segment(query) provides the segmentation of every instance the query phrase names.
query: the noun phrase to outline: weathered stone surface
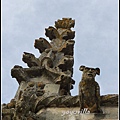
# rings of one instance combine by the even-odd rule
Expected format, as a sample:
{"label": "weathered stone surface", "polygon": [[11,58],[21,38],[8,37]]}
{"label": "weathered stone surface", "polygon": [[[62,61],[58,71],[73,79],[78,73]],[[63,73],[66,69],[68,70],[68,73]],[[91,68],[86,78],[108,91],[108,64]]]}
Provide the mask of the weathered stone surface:
{"label": "weathered stone surface", "polygon": [[88,112],[87,114],[87,110],[85,111],[79,111],[79,107],[69,108],[54,108],[56,107],[52,108],[42,109],[40,111],[36,113],[38,116],[42,116],[43,118],[43,120],[45,119],[46,120],[105,120],[103,119],[108,120],[117,120],[118,118],[118,107],[101,107],[101,108],[104,113],[90,113]]}
{"label": "weathered stone surface", "polygon": [[11,70],[11,74],[14,79],[15,77],[20,85],[21,81],[25,81],[27,82],[31,81],[31,78],[35,78],[39,77],[43,81],[49,80],[51,82],[49,83],[60,84],[60,90],[63,91],[59,93],[62,95],[70,95],[70,90],[73,89],[73,84],[75,84],[75,82],[72,78],[73,72],[73,63],[74,65],[73,50],[75,41],[73,40],[72,40],[75,36],[75,32],[71,30],[71,27],[74,27],[75,21],[70,18],[64,18],[61,20],[59,20],[55,22],[55,27],[57,28],[51,27],[51,26],[45,29],[45,35],[52,41],[50,42],[43,38],[40,38],[35,40],[34,47],[38,49],[39,50],[41,54],[39,58],[37,58],[31,53],[24,52],[22,60],[27,64],[29,68],[22,68],[22,67],[17,65]]}
{"label": "weathered stone surface", "polygon": [[75,42],[74,40],[67,40],[67,42],[66,40],[61,48],[60,47],[58,51],[60,52],[64,52],[64,55],[69,55],[73,56],[73,54],[74,50],[73,50]]}
{"label": "weathered stone surface", "polygon": [[35,48],[39,50],[40,53],[44,52],[46,49],[50,49],[51,47],[50,43],[45,39],[43,38],[38,38],[40,39],[36,39],[34,45]]}
{"label": "weathered stone surface", "polygon": [[25,52],[24,52],[22,60],[26,63],[27,63],[28,67],[37,66],[41,66],[41,64],[38,58],[36,58],[33,54]]}
{"label": "weathered stone surface", "polygon": [[118,106],[118,104],[119,96],[116,94],[109,94],[107,95],[102,95],[101,98],[101,103],[100,101],[101,106],[112,106],[110,107],[114,106]]}
{"label": "weathered stone surface", "polygon": [[2,118],[2,120],[12,120],[12,119],[11,115],[4,115]]}
{"label": "weathered stone surface", "polygon": [[18,119],[24,119],[22,118],[27,119],[29,117],[33,118],[33,120],[35,116],[36,118],[35,114],[35,110],[32,108],[34,108],[36,99],[44,94],[45,91],[42,89],[44,88],[43,83],[38,83],[34,82],[30,81],[32,82],[28,82],[25,87],[26,88],[22,87],[23,88],[25,89],[19,90],[19,91],[17,96],[19,96],[16,102],[15,107],[15,112],[13,118],[13,119],[17,120]]}
{"label": "weathered stone surface", "polygon": [[71,29],[69,28],[74,27],[75,23],[75,20],[72,20],[72,18],[62,18],[62,20],[58,19],[60,20],[55,21],[55,26],[57,29],[60,28],[66,28]]}
{"label": "weathered stone surface", "polygon": [[[114,94],[102,96],[98,94],[95,97],[96,90],[90,89],[88,93],[92,92],[91,96],[93,100],[89,100],[88,105],[91,107],[90,103],[92,102],[97,104],[97,107],[95,105],[95,109],[100,105],[105,107],[101,107],[104,114],[81,114],[77,116],[75,115],[69,115],[68,110],[78,110],[80,113],[79,106],[82,102],[78,97],[81,95],[71,96],[70,90],[73,89],[73,85],[75,84],[75,80],[72,79],[73,74],[74,56],[73,58],[74,52],[74,47],[75,41],[73,40],[75,36],[75,32],[70,29],[75,26],[75,21],[70,18],[64,18],[55,22],[55,27],[50,26],[45,29],[45,34],[51,42],[48,42],[45,38],[41,38],[35,39],[34,47],[40,51],[40,55],[37,59],[34,54],[30,53],[24,52],[22,60],[27,64],[28,68],[23,68],[22,66],[16,65],[11,69],[11,76],[17,80],[19,84],[19,87],[14,98],[7,104],[2,104],[2,119],[5,120],[62,120],[64,119],[69,120],[81,120],[96,119],[94,120],[109,118],[116,118],[117,113],[118,101],[118,95]],[[67,111],[66,115],[61,115],[62,111]],[[110,114],[107,114],[106,111],[108,112],[110,109]],[[98,70],[95,74],[99,74]],[[95,100],[93,99],[97,99],[97,103]],[[90,82],[89,85],[93,84]],[[99,94],[99,89],[97,91]],[[93,83],[94,86],[94,81]],[[86,94],[85,90],[84,91]],[[83,99],[84,100],[87,98]]]}
{"label": "weathered stone surface", "polygon": [[15,110],[13,109],[2,109],[2,113],[4,113],[4,115],[12,115],[13,114]]}
{"label": "weathered stone surface", "polygon": [[67,56],[67,55],[63,57],[60,62],[57,62],[59,63],[55,66],[58,67],[64,71],[71,70],[72,66],[73,66],[74,62],[73,56]]}
{"label": "weathered stone surface", "polygon": [[82,78],[79,84],[79,97],[80,105],[80,109],[88,108],[91,113],[95,113],[94,112],[98,113],[102,113],[102,111],[100,107],[100,89],[99,85],[95,80],[96,73],[98,75],[100,75],[100,69],[98,68],[91,68],[83,66],[80,66],[80,70],[83,71]]}
{"label": "weathered stone surface", "polygon": [[11,108],[15,108],[16,100],[15,99],[11,99],[10,103],[8,103],[6,107],[9,109]]}
{"label": "weathered stone surface", "polygon": [[12,108],[13,109],[9,109],[3,108],[2,111],[2,120],[12,120],[12,118],[14,114],[15,110]]}
{"label": "weathered stone surface", "polygon": [[16,79],[20,85],[21,81],[28,81],[29,83],[30,79],[30,78],[37,77],[37,76],[41,76],[41,75],[44,70],[42,67],[35,67],[27,68],[23,68],[20,66],[14,66],[13,70],[12,68],[11,71],[11,75],[14,79],[15,77]]}
{"label": "weathered stone surface", "polygon": [[[27,82],[25,86],[22,85],[20,85],[24,87],[19,88],[21,92],[17,92],[18,95],[14,98],[18,101],[17,102],[14,109],[11,109],[10,108],[6,110],[5,106],[4,108],[3,106],[3,112],[2,112],[4,116],[7,115],[13,115],[14,113],[14,117],[16,116],[18,117],[14,119],[17,120],[21,115],[22,114],[23,116],[21,117],[26,117],[24,116],[26,113],[27,117],[30,110],[31,111],[30,113],[31,117],[32,117],[34,113],[34,117],[37,117],[35,113],[39,111],[41,111],[42,108],[50,108],[55,107],[60,108],[62,107],[63,109],[66,108],[70,110],[70,109],[74,109],[75,107],[79,107],[79,96],[69,96],[63,95],[65,96],[60,96],[55,93],[56,94],[52,94],[52,93],[48,95],[44,94],[44,87],[43,83],[29,82],[28,84]],[[101,96],[101,102],[102,103],[106,100],[106,103],[112,103],[112,106],[108,105],[109,104],[104,105],[105,107],[102,108],[106,109],[104,108],[109,107],[111,109],[115,107],[117,108],[118,106],[118,95],[114,95],[113,93],[113,95]],[[113,99],[110,98],[114,98],[114,102]],[[19,111],[20,114],[18,114]],[[107,111],[109,112],[108,109]],[[43,116],[38,116],[41,117]],[[101,105],[102,106],[103,106],[102,104]],[[12,110],[12,112],[10,111]],[[58,112],[60,112],[59,110]],[[103,99],[103,102],[102,101]],[[15,111],[17,112],[14,112]],[[91,117],[91,114],[90,115]]]}
{"label": "weathered stone surface", "polygon": [[50,26],[50,27],[45,29],[46,33],[44,34],[48,37],[49,37],[50,40],[55,39],[60,37],[59,33],[58,32],[54,27]]}
{"label": "weathered stone surface", "polygon": [[[79,96],[65,96],[67,95],[62,96],[58,96],[53,94],[54,95],[47,96],[43,96],[43,99],[42,97],[38,99],[37,100],[36,106],[38,107],[42,105],[47,106],[45,107],[50,106],[48,107],[52,106],[53,103],[56,107],[64,106],[65,107],[79,107],[80,101],[79,100]],[[109,102],[107,103],[112,103],[111,106],[111,107],[114,106],[118,106],[118,95],[107,95],[109,96],[107,100],[106,98],[106,103]],[[99,100],[101,100],[100,102],[101,104],[99,105],[109,107],[110,105],[111,104],[106,104],[102,105],[102,103],[105,101],[102,101],[106,96],[102,96],[99,98],[103,98]],[[111,97],[114,97],[114,101],[111,100]],[[44,99],[46,102],[41,101]]]}
{"label": "weathered stone surface", "polygon": [[27,82],[23,81],[21,81],[21,82],[16,93],[14,99],[15,97],[16,102],[17,101],[19,100],[21,96],[24,91],[24,90],[26,87],[27,86]]}
{"label": "weathered stone surface", "polygon": [[45,94],[48,96],[54,94],[55,95],[59,95],[60,85],[58,84],[59,85],[55,84],[46,84],[44,88]]}

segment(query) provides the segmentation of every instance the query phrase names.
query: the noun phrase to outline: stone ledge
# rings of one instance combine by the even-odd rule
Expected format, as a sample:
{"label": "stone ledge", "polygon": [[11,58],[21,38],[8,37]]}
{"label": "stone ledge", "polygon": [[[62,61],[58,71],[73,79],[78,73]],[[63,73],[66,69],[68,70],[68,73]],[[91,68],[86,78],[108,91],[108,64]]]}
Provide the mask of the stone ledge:
{"label": "stone ledge", "polygon": [[78,114],[79,108],[80,107],[75,107],[73,108],[52,108],[42,109],[37,113],[35,113],[43,119],[41,120],[115,120],[115,119],[117,120],[118,118],[118,107],[101,107],[104,113],[102,114],[86,113],[87,114],[83,113],[85,114],[82,113]]}
{"label": "stone ledge", "polygon": [[13,115],[15,111],[14,109],[2,109],[2,114],[7,115]]}

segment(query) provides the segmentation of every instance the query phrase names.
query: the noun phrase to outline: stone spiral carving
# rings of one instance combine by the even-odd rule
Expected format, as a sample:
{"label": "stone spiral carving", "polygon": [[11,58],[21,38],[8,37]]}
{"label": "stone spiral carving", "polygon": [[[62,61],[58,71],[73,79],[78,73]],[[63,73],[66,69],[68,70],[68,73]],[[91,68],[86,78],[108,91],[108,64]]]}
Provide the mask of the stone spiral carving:
{"label": "stone spiral carving", "polygon": [[[38,112],[40,109],[48,107],[79,107],[79,97],[78,95],[74,96],[63,96],[51,95],[49,96],[43,96],[37,99],[36,104],[34,110],[35,108],[35,112]],[[100,96],[101,101],[100,102],[101,106],[112,106],[110,105],[114,106],[117,106],[118,104],[118,95],[116,94],[109,94],[111,95],[106,95]]]}

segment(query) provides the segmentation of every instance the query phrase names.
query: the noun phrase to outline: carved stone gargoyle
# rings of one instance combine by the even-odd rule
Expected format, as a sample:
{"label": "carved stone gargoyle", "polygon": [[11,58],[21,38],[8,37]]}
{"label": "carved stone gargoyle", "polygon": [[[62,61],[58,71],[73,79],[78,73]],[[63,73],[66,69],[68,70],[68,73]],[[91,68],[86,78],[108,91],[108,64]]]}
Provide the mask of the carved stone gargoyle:
{"label": "carved stone gargoyle", "polygon": [[99,85],[95,80],[96,73],[98,75],[100,75],[100,69],[98,68],[93,68],[82,66],[80,66],[79,70],[82,71],[83,71],[82,78],[79,84],[79,96],[80,110],[85,109],[83,108],[87,108],[91,113],[102,113],[102,111],[100,107],[100,89]]}

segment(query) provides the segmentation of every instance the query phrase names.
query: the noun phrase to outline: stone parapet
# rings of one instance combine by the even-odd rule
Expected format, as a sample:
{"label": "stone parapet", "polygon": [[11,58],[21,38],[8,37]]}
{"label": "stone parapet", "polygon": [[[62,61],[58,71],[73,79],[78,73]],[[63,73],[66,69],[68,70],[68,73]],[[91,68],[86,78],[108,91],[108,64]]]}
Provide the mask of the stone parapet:
{"label": "stone parapet", "polygon": [[101,109],[102,109],[104,113],[103,114],[101,113],[96,114],[96,113],[81,113],[86,111],[87,112],[87,110],[81,111],[81,112],[80,114],[79,107],[67,108],[52,108],[42,109],[36,114],[39,115],[42,119],[43,120],[117,120],[118,118],[118,107],[106,107],[102,106]]}

